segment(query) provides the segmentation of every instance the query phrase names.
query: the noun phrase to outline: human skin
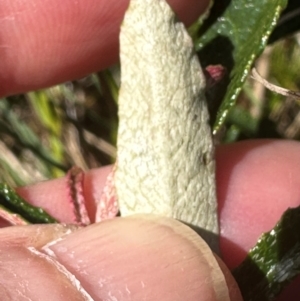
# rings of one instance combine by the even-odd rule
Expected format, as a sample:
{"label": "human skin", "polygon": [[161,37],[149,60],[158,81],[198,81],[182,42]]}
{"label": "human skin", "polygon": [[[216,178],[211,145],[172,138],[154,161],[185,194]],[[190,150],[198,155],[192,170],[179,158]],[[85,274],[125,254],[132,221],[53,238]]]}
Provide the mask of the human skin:
{"label": "human skin", "polygon": [[[74,79],[94,71],[105,68],[117,60],[119,27],[128,1],[102,1],[98,0],[76,1],[69,0],[62,2],[54,0],[32,0],[24,2],[2,0],[0,4],[0,57],[2,65],[0,72],[0,96],[10,95],[48,86],[67,80]],[[300,146],[297,142],[269,141],[249,141],[226,146],[220,146],[217,150],[217,180],[221,234],[221,249],[224,261],[230,268],[236,266],[243,258],[249,248],[254,244],[261,233],[270,229],[275,223],[286,208],[300,205],[300,194],[299,190],[300,174],[297,167],[300,162]],[[126,267],[126,258],[120,252],[124,234],[121,227],[116,227],[118,220],[107,223],[104,230],[95,226],[87,227],[84,233],[80,231],[72,234],[79,241],[85,238],[85,245],[72,245],[73,251],[79,253],[79,260],[85,260],[91,267],[103,259],[96,248],[87,253],[85,248],[95,242],[100,246],[111,248],[117,253],[115,259],[118,264],[118,271]],[[33,273],[27,276],[29,282],[36,283],[45,272],[54,275],[44,280],[45,284],[50,279],[57,280],[45,287],[64,289],[56,276],[57,271],[48,269],[47,264],[26,251],[24,245],[30,231],[41,233],[38,225],[33,228],[6,228],[4,234],[7,243],[1,244],[0,251],[9,255],[13,262],[32,260]],[[57,179],[18,190],[34,204],[50,203],[54,214],[67,223],[69,216],[63,206],[67,206],[64,184],[64,179]],[[190,291],[191,282],[199,281],[194,299],[212,301],[209,280],[205,290],[198,279],[210,279],[210,274],[201,274],[201,269],[192,259],[185,268],[192,273],[177,287],[179,295],[183,295]],[[189,240],[186,228],[177,225],[183,235],[172,236],[163,244],[156,243],[160,250],[153,259],[159,260],[163,253],[166,265],[172,264],[172,252],[166,246],[174,244],[184,248],[186,256],[196,259],[194,246],[196,240]],[[91,217],[95,211],[94,201],[101,193],[109,168],[90,171],[86,176],[85,185],[85,193]],[[182,20],[189,24],[205,9],[208,1],[189,0],[190,5],[185,1],[169,1]],[[34,243],[37,248],[65,231],[51,226],[44,231],[46,238],[38,236]],[[0,292],[4,285],[6,290],[14,292],[18,279],[0,273]],[[295,284],[281,300],[299,300],[300,291]],[[161,220],[154,224],[152,235],[157,238],[165,222]],[[145,244],[148,238],[148,233],[139,232],[137,246]],[[134,229],[140,229],[144,223],[144,217],[134,219]],[[24,278],[24,270],[12,265],[14,274]],[[39,286],[34,290],[49,297],[49,291],[43,286]],[[87,284],[99,275],[90,274],[83,281]],[[144,251],[138,247],[132,253],[143,257]],[[161,287],[151,288],[158,293],[164,294],[163,282]],[[110,230],[121,240],[111,241]],[[228,284],[234,294],[236,290],[230,278]],[[64,252],[59,260],[67,260],[69,255]],[[64,245],[60,245],[61,250],[71,244],[67,239]],[[103,232],[96,241],[94,234]],[[239,300],[237,295],[232,295],[232,300]],[[51,204],[60,201],[59,207]],[[79,274],[83,271],[77,270],[75,274]],[[118,282],[114,288],[118,291]],[[152,278],[157,275],[152,271]],[[112,262],[111,269],[115,266]]]}
{"label": "human skin", "polygon": [[[56,0],[41,0],[15,1],[1,0],[0,5],[0,55],[1,61],[0,80],[1,84],[0,91],[0,96],[32,90],[51,85],[68,80],[78,78],[95,71],[103,69],[116,62],[118,58],[118,40],[121,22],[129,1],[125,0],[114,1],[96,0],[77,1],[67,0],[60,2]],[[183,22],[188,25],[207,8],[209,0],[200,1],[194,0],[183,1],[179,0],[169,0],[170,4]]]}

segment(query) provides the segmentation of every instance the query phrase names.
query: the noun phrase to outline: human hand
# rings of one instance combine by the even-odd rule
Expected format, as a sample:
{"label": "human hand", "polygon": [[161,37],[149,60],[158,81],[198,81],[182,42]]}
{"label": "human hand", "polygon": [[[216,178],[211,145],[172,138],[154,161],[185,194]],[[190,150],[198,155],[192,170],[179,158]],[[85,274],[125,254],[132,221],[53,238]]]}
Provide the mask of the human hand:
{"label": "human hand", "polygon": [[[78,231],[73,230],[72,234],[50,248],[55,254],[55,258],[77,277],[88,291],[99,298],[108,295],[108,289],[116,293],[124,292],[124,274],[129,284],[135,287],[142,277],[151,283],[149,296],[165,296],[167,287],[165,281],[170,285],[181,283],[174,292],[178,296],[185,296],[192,300],[208,295],[207,300],[216,300],[211,296],[213,289],[211,275],[205,263],[200,267],[198,259],[202,257],[201,248],[195,250],[195,245],[201,245],[196,236],[192,235],[185,226],[166,220],[149,221],[144,217],[136,217],[132,220],[120,218],[91,226]],[[280,216],[287,207],[299,206],[299,191],[298,186],[300,175],[298,169],[300,144],[295,142],[264,140],[257,140],[222,146],[217,149],[217,180],[221,234],[221,254],[228,267],[232,268],[238,265],[245,256],[249,248],[255,244],[260,234],[274,226]],[[19,264],[20,260],[24,261],[35,262],[34,255],[28,252],[27,246],[33,246],[39,249],[47,243],[60,236],[66,231],[55,225],[43,229],[38,225],[30,227],[9,227],[2,234],[0,252],[10,257],[2,260],[18,277],[14,281],[4,273],[0,273],[1,281],[7,289],[13,288],[24,279],[34,285],[41,274],[52,274],[56,276],[48,277],[41,291],[35,286],[33,294],[50,294],[46,287],[61,286],[63,276],[57,276],[56,270],[36,257],[38,264],[34,265],[34,271],[29,278],[27,270]],[[60,219],[68,221],[68,204],[63,201],[67,198],[65,177],[27,187],[19,188],[18,192],[33,204],[49,206],[48,212]],[[100,195],[110,167],[88,171],[85,177],[84,194],[92,216],[95,201]],[[296,281],[279,300],[298,300],[300,291]],[[232,294],[232,300],[239,300],[236,289],[230,277],[228,283]],[[140,286],[131,293],[139,300],[145,289]],[[178,262],[186,272],[183,279],[176,270]],[[162,267],[168,267],[167,272],[162,274]],[[101,278],[103,282],[101,289],[98,285]],[[155,279],[162,285],[152,284]],[[161,281],[159,275],[169,280]],[[142,276],[137,271],[146,272]],[[172,232],[172,235],[165,235],[166,232]],[[183,252],[184,256],[176,257]],[[157,297],[158,301],[164,297]],[[68,286],[66,290],[72,289]]]}
{"label": "human hand", "polygon": [[[0,94],[9,94],[47,86],[63,80],[74,78],[107,66],[116,59],[118,29],[125,6],[123,1],[118,2],[118,10],[112,11],[113,2],[90,1],[90,8],[85,0],[83,11],[71,1],[63,5],[55,5],[54,1],[26,1],[26,7],[35,4],[34,19],[29,19],[33,12],[12,6],[9,1],[4,1],[2,11],[8,11],[11,18],[4,19],[4,25],[1,29],[5,48],[1,47],[0,54],[4,62],[0,77],[4,79]],[[297,170],[299,147],[297,143],[269,142],[246,142],[248,143],[222,147],[217,151],[218,161],[218,189],[220,205],[221,233],[221,246],[225,261],[231,268],[245,255],[245,251],[254,244],[260,233],[272,227],[284,210],[289,206],[296,205],[299,200]],[[88,291],[96,280],[100,294],[103,290],[99,286],[99,280],[104,274],[102,257],[106,250],[97,251],[102,246],[117,253],[109,267],[111,272],[128,272],[127,259],[122,252],[123,227],[117,227],[120,219],[106,223],[103,235],[99,224],[74,233],[59,245],[60,261],[69,261],[72,251],[77,253],[74,269],[80,260],[85,260],[85,264],[95,269],[85,276],[82,267],[75,271],[77,278],[80,274]],[[39,293],[49,296],[64,282],[59,280],[61,275],[55,270],[50,269],[46,262],[29,253],[27,249],[21,246],[22,238],[16,247],[16,237],[36,237],[35,247],[38,248],[55,237],[60,236],[55,230],[57,226],[50,226],[49,231],[44,231],[45,238],[37,237],[31,232],[30,227],[22,228],[7,228],[2,241],[9,240],[4,246],[4,254],[9,254],[13,261],[6,260],[9,264],[16,263],[10,271],[19,275],[18,280],[12,281],[9,273],[3,274],[2,284],[13,293],[21,278],[36,283],[41,276],[51,273],[52,277],[43,278],[44,287]],[[207,272],[200,275],[202,269],[191,259],[185,269],[189,274],[174,293],[180,296],[185,296],[189,300],[194,300],[188,294],[191,290],[191,282],[195,288],[194,299],[204,298],[205,290],[211,295],[210,276]],[[27,191],[28,199],[35,203],[37,199],[58,201],[64,199],[62,180],[42,183],[19,191]],[[168,243],[184,248],[186,256],[198,257],[190,255],[194,241],[186,240],[187,233],[182,230],[184,234],[178,237],[170,236],[171,241],[159,246],[159,241],[153,243],[162,251],[155,254],[157,260],[164,258],[164,263],[172,265],[172,250],[166,247]],[[90,171],[86,178],[86,195],[93,212],[93,198],[101,193],[101,178],[105,179],[106,170]],[[165,282],[161,282],[161,286],[147,288],[160,299],[166,300]],[[20,261],[29,262],[37,268],[30,268],[32,275],[24,275],[25,269],[17,270]],[[196,1],[191,1],[195,5],[187,8],[182,1],[177,1],[177,5],[195,12]],[[139,230],[144,219],[138,219],[131,231]],[[138,254],[145,255],[138,246],[132,254],[132,261]],[[153,278],[158,277],[157,269],[146,275]],[[116,235],[116,245],[112,245],[110,233]],[[117,282],[114,287],[105,287],[118,292],[120,287]],[[22,29],[31,32],[30,36],[22,36]],[[40,20],[45,28],[36,26],[36,20]],[[142,246],[148,237],[140,236]],[[174,283],[179,283],[180,279],[172,275]],[[39,226],[34,226],[35,231],[41,233]],[[64,28],[60,23],[68,23],[69,27]],[[45,18],[41,11],[50,13]],[[298,300],[294,295],[287,300]],[[42,44],[43,35],[48,44]],[[158,232],[153,232],[153,236],[159,238]],[[67,14],[65,5],[69,5],[70,9]],[[59,207],[58,213],[63,213],[63,208]],[[285,174],[290,174],[287,182]],[[65,247],[71,252],[63,252]],[[134,280],[137,275],[129,275]],[[197,15],[201,8],[197,7]],[[84,14],[87,18],[80,18]],[[205,279],[206,286],[202,285]],[[263,211],[263,205],[267,211]],[[102,2],[105,8],[101,7]]]}

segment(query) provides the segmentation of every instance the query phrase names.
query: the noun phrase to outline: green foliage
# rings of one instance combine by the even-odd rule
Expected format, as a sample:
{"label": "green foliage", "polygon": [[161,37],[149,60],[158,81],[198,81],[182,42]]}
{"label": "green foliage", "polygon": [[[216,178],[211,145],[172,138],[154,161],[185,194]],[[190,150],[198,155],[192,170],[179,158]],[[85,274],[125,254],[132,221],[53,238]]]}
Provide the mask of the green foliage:
{"label": "green foliage", "polygon": [[231,1],[216,1],[210,16],[200,30],[204,32],[196,42],[196,48],[199,54],[203,66],[218,64],[222,64],[226,68],[228,73],[225,79],[227,82],[224,89],[217,100],[222,102],[217,114],[214,124],[214,133],[217,132],[225,121],[228,114],[235,103],[245,81],[248,73],[255,59],[263,50],[267,43],[268,38],[276,24],[281,12],[287,4],[287,0],[268,0],[264,1],[256,0],[235,0]]}
{"label": "green foliage", "polygon": [[262,235],[255,247],[250,250],[247,257],[239,267],[232,272],[240,288],[245,301],[269,301],[274,300],[284,287],[292,281],[299,274],[300,268],[300,232],[294,229],[299,229],[300,225],[300,207],[296,208],[288,209],[274,228],[270,231]]}
{"label": "green foliage", "polygon": [[[44,127],[48,132],[49,150],[55,161],[62,163],[63,162],[64,150],[63,145],[61,141],[62,133],[62,123],[61,117],[58,113],[46,92],[42,90],[28,93],[28,98],[33,109],[39,121]],[[52,168],[52,173],[53,177],[58,177],[63,175],[63,171],[57,167]]]}
{"label": "green foliage", "polygon": [[43,168],[47,176],[51,176],[51,172],[47,174],[47,169],[44,165],[48,165],[63,170],[67,170],[67,168],[53,156],[49,149],[45,147],[40,139],[36,133],[32,130],[30,126],[21,120],[12,108],[12,104],[6,99],[2,99],[0,102],[0,132],[4,133],[9,136],[17,142],[20,147],[26,149],[30,150],[38,157],[42,160],[44,166],[40,168]]}
{"label": "green foliage", "polygon": [[11,212],[18,215],[20,220],[21,219],[27,223],[43,224],[46,223],[56,223],[57,221],[46,212],[42,209],[31,205],[23,199],[12,189],[6,184],[0,182],[0,211],[4,211]]}
{"label": "green foliage", "polygon": [[71,166],[76,165],[85,170],[114,162],[117,121],[116,99],[117,95],[117,88],[111,71],[107,70],[103,73],[95,74],[73,83],[68,83],[39,91],[31,92],[27,94],[7,98],[0,101],[0,181],[8,182],[12,186],[28,184],[43,180],[62,176]]}

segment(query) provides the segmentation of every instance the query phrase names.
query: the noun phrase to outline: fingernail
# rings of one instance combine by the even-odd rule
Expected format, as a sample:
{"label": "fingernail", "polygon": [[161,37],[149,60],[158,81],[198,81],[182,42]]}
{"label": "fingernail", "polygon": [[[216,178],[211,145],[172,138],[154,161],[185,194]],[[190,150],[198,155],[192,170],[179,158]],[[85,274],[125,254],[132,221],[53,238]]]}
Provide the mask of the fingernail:
{"label": "fingernail", "polygon": [[191,301],[195,300],[223,301],[230,300],[226,281],[222,271],[211,250],[201,238],[190,228],[175,220],[151,215],[140,215],[124,218],[118,218],[90,226],[70,235],[53,245],[47,247],[66,268],[77,277],[83,287],[93,298],[137,301],[138,300],[187,300]]}

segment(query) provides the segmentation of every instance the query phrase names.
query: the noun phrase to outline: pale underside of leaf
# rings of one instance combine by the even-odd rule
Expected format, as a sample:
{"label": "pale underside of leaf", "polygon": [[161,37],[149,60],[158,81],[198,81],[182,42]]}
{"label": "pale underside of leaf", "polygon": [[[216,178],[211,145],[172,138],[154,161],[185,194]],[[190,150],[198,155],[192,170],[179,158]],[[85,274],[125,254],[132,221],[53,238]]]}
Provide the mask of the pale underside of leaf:
{"label": "pale underside of leaf", "polygon": [[204,231],[214,234],[203,237],[216,247],[218,230],[215,179],[214,149],[208,122],[209,118],[204,94],[205,80],[191,40],[183,24],[177,20],[171,8],[163,0],[132,0],[125,16],[120,34],[121,60],[121,86],[119,100],[118,160],[115,182],[121,215],[129,215],[135,213],[154,213],[173,217]]}

